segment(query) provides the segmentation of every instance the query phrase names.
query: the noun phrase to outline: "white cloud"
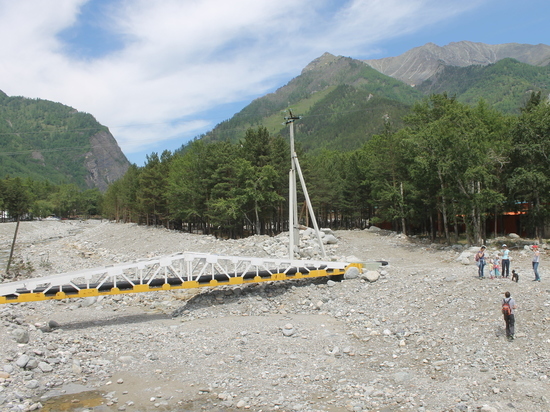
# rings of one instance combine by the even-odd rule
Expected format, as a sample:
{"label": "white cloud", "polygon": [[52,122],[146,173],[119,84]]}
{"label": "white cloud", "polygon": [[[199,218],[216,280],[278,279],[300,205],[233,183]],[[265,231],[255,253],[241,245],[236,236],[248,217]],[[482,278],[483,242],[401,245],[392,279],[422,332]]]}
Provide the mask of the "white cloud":
{"label": "white cloud", "polygon": [[[475,6],[477,0],[466,0],[459,3],[451,0],[291,0],[268,1],[248,0],[199,0],[191,1],[169,0],[136,0],[112,1],[103,23],[115,36],[124,42],[124,47],[98,58],[85,60],[71,55],[57,35],[77,22],[85,0],[25,1],[0,0],[0,53],[4,56],[0,64],[0,89],[11,95],[21,95],[58,101],[94,115],[102,123],[110,127],[125,153],[137,152],[149,147],[156,151],[163,151],[154,146],[180,135],[192,137],[224,119],[199,119],[199,114],[216,106],[257,96],[281,85],[272,83],[274,78],[293,77],[309,62],[326,51],[336,54],[367,56],[380,40],[412,32],[424,26]],[[176,127],[172,126],[174,119],[184,119]],[[145,124],[151,127],[120,127]]]}

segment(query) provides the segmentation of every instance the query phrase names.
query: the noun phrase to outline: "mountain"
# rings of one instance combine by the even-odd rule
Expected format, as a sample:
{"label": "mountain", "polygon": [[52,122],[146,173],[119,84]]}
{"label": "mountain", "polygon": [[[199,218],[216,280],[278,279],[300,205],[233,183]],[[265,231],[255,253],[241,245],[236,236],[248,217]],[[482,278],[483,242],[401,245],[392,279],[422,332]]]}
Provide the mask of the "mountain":
{"label": "mountain", "polygon": [[532,92],[541,92],[543,96],[550,96],[550,65],[541,67],[529,65],[510,58],[506,58],[486,66],[475,65],[465,67],[447,66],[415,88],[426,94],[439,94],[445,92],[455,97],[460,101],[471,105],[475,104],[482,98],[494,108],[505,113],[517,113],[519,108],[524,106]]}
{"label": "mountain", "polygon": [[10,97],[0,90],[0,179],[9,176],[29,177],[34,180],[48,180],[55,184],[76,183],[81,189],[96,188],[104,192],[109,184],[123,176],[130,164],[108,129],[97,122],[92,115],[80,112],[68,106],[45,100],[20,97]]}
{"label": "mountain", "polygon": [[542,44],[534,45],[513,43],[494,45],[464,41],[454,42],[442,47],[430,43],[410,50],[399,56],[379,59],[363,60],[367,64],[382,73],[412,85],[417,85],[435,75],[447,66],[454,66],[463,67],[475,65],[486,65],[495,63],[505,58],[512,58],[520,62],[536,66],[546,66],[550,64],[550,46]]}
{"label": "mountain", "polygon": [[513,44],[489,45],[464,41],[441,47],[431,43],[411,50],[400,56],[366,61],[326,53],[314,60],[303,69],[301,74],[276,91],[255,100],[230,119],[217,125],[213,130],[199,138],[207,142],[224,140],[239,141],[250,127],[265,126],[270,133],[287,136],[289,128],[283,124],[284,110],[291,108],[294,114],[304,117],[295,123],[297,143],[306,151],[333,150],[352,150],[358,148],[374,134],[382,133],[389,118],[393,130],[403,126],[402,119],[413,103],[430,94],[446,92],[464,103],[475,104],[482,98],[489,105],[505,113],[517,113],[529,98],[532,91],[541,91],[545,96],[550,94],[550,46]]}
{"label": "mountain", "polygon": [[255,100],[230,119],[217,125],[212,131],[200,137],[205,142],[225,140],[236,141],[244,136],[245,131],[249,128],[261,125],[267,127],[270,133],[288,135],[288,126],[283,125],[285,112],[289,107],[297,114],[304,115],[304,118],[296,123],[296,140],[305,150],[340,149],[351,150],[361,146],[373,134],[382,132],[388,117],[397,127],[402,124],[401,119],[409,109],[410,105],[423,96],[419,91],[400,81],[380,73],[359,60],[325,53],[306,66],[298,76],[276,91]]}

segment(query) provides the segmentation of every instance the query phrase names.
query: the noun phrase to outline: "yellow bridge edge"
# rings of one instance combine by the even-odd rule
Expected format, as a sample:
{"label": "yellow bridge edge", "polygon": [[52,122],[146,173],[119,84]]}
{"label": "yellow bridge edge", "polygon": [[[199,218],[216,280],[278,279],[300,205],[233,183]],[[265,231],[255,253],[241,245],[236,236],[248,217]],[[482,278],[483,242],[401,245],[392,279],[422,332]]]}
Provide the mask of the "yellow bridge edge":
{"label": "yellow bridge edge", "polygon": [[202,287],[215,287],[225,285],[236,285],[261,282],[290,280],[343,275],[349,267],[355,267],[362,268],[361,263],[351,263],[344,269],[317,270],[313,270],[306,273],[297,272],[288,277],[285,273],[275,273],[268,277],[263,277],[257,276],[253,278],[247,279],[240,277],[231,277],[224,281],[212,280],[208,282],[199,283],[198,281],[185,281],[179,285],[171,285],[166,283],[157,287],[151,287],[147,284],[137,284],[130,289],[121,290],[115,287],[109,290],[101,291],[96,288],[82,289],[73,293],[58,292],[54,295],[47,295],[44,293],[23,293],[13,297],[0,296],[0,304],[13,303],[19,303],[52,300],[61,300],[69,298],[82,298],[94,296],[102,296],[160,291],[197,288]]}

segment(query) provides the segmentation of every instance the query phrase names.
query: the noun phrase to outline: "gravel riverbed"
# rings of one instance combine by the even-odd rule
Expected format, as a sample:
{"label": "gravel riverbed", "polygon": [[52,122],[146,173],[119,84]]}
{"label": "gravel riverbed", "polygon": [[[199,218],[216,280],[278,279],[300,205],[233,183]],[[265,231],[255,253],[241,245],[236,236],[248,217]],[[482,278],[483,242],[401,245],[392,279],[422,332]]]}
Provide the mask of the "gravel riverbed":
{"label": "gravel riverbed", "polygon": [[[512,249],[512,267],[521,273],[519,284],[506,279],[478,279],[472,249],[434,245],[384,230],[333,231],[337,242],[325,245],[329,260],[386,261],[390,264],[379,268],[379,279],[370,282],[365,275],[337,282],[325,278],[77,299],[0,305],[0,411],[8,411],[304,411],[485,411],[550,411],[550,295],[546,248],[541,251],[541,282],[533,282],[529,251],[516,239],[517,248]],[[15,255],[22,270],[32,268],[31,278],[186,251],[257,257],[286,257],[288,238],[283,234],[277,237],[257,236],[239,240],[222,240],[209,236],[176,232],[164,229],[89,220],[21,222]],[[510,290],[517,303],[515,341],[507,342],[500,307],[503,293]],[[0,249],[8,253],[16,224],[0,224]],[[5,282],[12,280],[0,270]],[[315,249],[307,254],[316,258]]]}

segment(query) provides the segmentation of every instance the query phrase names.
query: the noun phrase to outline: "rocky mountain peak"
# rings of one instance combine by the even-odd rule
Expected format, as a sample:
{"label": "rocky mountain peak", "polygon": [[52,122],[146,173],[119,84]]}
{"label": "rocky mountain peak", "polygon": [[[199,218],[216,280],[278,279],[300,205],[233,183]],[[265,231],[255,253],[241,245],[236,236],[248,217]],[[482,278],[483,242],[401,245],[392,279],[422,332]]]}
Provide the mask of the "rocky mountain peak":
{"label": "rocky mountain peak", "polygon": [[542,44],[534,45],[513,43],[493,45],[468,41],[452,42],[445,46],[441,46],[431,43],[410,50],[399,56],[377,59],[363,60],[370,66],[382,73],[398,79],[411,85],[416,85],[436,74],[444,66],[456,66],[463,67],[473,65],[486,65],[495,63],[505,58],[513,58],[521,62],[537,66],[544,66],[550,64],[550,46]]}
{"label": "rocky mountain peak", "polygon": [[325,52],[325,53],[311,62],[302,70],[302,74],[306,72],[319,69],[325,66],[338,60],[342,56],[335,56],[327,52]]}
{"label": "rocky mountain peak", "polygon": [[91,188],[97,187],[102,192],[106,191],[109,185],[123,176],[129,168],[130,164],[110,132],[106,131],[100,131],[90,137],[90,149],[85,155],[85,167],[88,173],[86,177],[86,184]]}

